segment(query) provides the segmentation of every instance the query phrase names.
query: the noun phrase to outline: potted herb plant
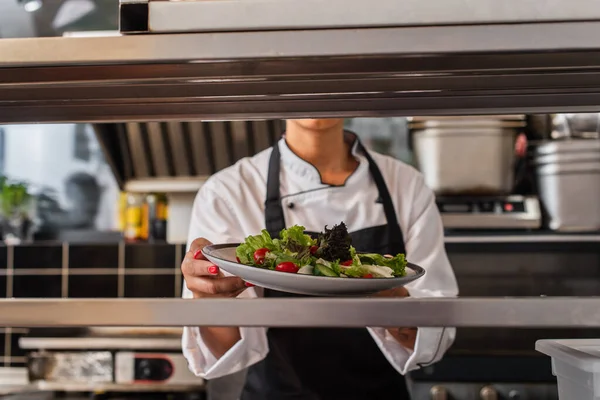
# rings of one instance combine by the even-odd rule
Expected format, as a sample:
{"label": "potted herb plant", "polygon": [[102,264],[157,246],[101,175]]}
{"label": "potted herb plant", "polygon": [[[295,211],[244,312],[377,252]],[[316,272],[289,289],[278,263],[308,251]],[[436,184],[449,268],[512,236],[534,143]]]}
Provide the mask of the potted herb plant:
{"label": "potted herb plant", "polygon": [[11,182],[5,177],[0,177],[0,208],[2,219],[2,237],[5,242],[9,242],[17,243],[30,240],[32,233],[32,221],[31,217],[32,197],[28,190],[28,185],[22,182]]}

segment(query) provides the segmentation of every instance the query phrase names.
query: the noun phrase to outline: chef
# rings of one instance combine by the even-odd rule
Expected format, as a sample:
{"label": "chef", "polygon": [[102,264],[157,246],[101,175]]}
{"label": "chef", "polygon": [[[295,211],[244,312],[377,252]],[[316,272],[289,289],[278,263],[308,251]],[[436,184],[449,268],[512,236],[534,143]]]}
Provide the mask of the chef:
{"label": "chef", "polygon": [[[406,287],[382,292],[378,296],[397,297],[433,297],[456,296],[458,292],[456,280],[445,251],[442,225],[432,192],[415,169],[393,158],[367,151],[355,135],[345,131],[343,119],[288,120],[285,134],[274,147],[237,163],[213,176],[202,186],[195,200],[190,225],[188,251],[181,266],[185,281],[184,297],[197,299],[227,297],[249,298],[266,297],[275,299],[294,295],[251,286],[237,277],[229,276],[202,256],[201,249],[211,243],[239,242],[265,228],[275,237],[283,229],[297,224],[306,227],[307,231],[318,232],[325,226],[345,222],[357,250],[385,254],[406,253],[409,261],[425,268],[426,275]],[[183,337],[183,351],[192,371],[208,380],[247,372],[241,396],[242,400],[409,399],[403,375],[409,371],[439,361],[454,339],[455,330],[450,328],[374,327],[355,329],[212,327],[185,327]]]}

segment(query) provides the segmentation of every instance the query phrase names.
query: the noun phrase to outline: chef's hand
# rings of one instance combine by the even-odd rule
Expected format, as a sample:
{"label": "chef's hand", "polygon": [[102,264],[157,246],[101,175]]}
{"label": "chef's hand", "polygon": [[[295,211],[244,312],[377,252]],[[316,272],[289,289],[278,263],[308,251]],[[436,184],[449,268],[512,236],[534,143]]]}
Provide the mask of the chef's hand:
{"label": "chef's hand", "polygon": [[[404,347],[411,350],[414,350],[416,340],[417,332],[417,328],[387,328],[388,332]],[[407,289],[403,287],[391,289],[377,293],[374,297],[409,297],[409,293]]]}
{"label": "chef's hand", "polygon": [[194,298],[235,297],[236,297],[247,288],[243,280],[234,276],[225,276],[218,267],[206,259],[202,253],[203,248],[211,244],[207,239],[199,238],[193,241],[181,265],[181,269],[188,289],[193,293]]}

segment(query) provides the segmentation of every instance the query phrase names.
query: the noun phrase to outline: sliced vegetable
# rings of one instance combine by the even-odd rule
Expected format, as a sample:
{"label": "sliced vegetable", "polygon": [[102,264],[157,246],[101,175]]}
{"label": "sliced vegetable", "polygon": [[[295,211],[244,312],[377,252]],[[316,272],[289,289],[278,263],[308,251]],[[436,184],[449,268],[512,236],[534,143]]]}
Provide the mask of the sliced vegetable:
{"label": "sliced vegetable", "polygon": [[292,262],[287,261],[279,264],[275,267],[275,270],[282,272],[293,273],[297,273],[300,269],[297,265]]}
{"label": "sliced vegetable", "polygon": [[299,269],[297,273],[300,274],[312,275],[313,273],[314,267],[311,265],[305,265]]}
{"label": "sliced vegetable", "polygon": [[330,268],[322,264],[319,263],[315,266],[313,274],[319,276],[337,277],[340,275],[338,274],[337,274]]}
{"label": "sliced vegetable", "polygon": [[261,265],[264,264],[266,254],[270,251],[266,248],[260,248],[255,251],[253,257],[254,261],[257,265]]}

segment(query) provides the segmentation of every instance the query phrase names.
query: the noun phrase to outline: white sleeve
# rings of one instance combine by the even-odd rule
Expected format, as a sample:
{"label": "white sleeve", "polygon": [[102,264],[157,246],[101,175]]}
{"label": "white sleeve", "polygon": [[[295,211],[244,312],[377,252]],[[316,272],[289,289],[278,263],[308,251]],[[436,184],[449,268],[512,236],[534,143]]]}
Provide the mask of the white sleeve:
{"label": "white sleeve", "polygon": [[[411,207],[411,216],[405,234],[405,243],[408,261],[426,268],[426,275],[406,286],[411,296],[416,298],[429,297],[454,297],[458,295],[458,287],[455,276],[445,250],[443,226],[433,192],[425,185],[421,176],[417,180]],[[453,342],[456,334],[456,328],[442,328],[418,327],[414,352],[401,346],[385,328],[369,328],[370,333],[388,360],[400,373],[405,374],[410,371],[439,361]]]}
{"label": "white sleeve", "polygon": [[[264,359],[268,351],[268,347],[265,328],[240,327],[241,339],[230,350],[217,360],[203,341],[198,327],[184,327],[182,339],[182,349],[190,369],[193,373],[206,379],[213,379],[240,371]],[[229,243],[243,241],[244,237],[243,233],[239,231],[239,223],[236,223],[234,213],[225,200],[217,196],[215,192],[209,188],[208,183],[201,188],[195,199],[191,217],[188,239],[188,250],[192,241],[200,237],[205,238],[214,243]],[[255,288],[248,288],[238,298],[255,298],[263,294]],[[192,298],[192,294],[184,283],[183,292],[183,298]]]}

